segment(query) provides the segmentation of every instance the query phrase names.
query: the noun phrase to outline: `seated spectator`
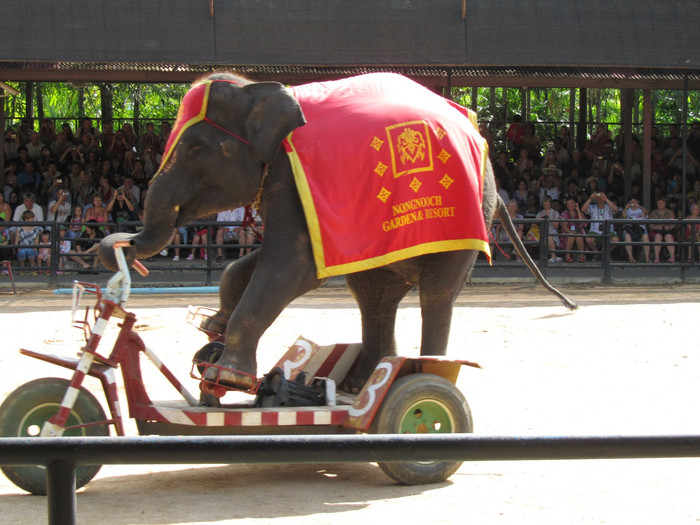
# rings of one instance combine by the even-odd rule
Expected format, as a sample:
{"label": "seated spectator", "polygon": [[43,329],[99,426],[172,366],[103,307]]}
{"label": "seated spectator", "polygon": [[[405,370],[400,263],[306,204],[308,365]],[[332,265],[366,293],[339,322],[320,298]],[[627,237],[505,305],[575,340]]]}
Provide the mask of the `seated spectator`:
{"label": "seated spectator", "polygon": [[493,164],[494,176],[497,183],[500,182],[502,188],[506,189],[506,192],[510,191],[510,187],[513,176],[513,170],[505,151],[500,151],[497,156],[496,162]]}
{"label": "seated spectator", "polygon": [[93,126],[92,119],[86,116],[82,121],[80,126],[76,132],[75,142],[78,144],[81,143],[83,137],[86,136],[90,137],[90,141],[94,139],[96,141],[100,134],[98,129]]}
{"label": "seated spectator", "polygon": [[12,129],[7,129],[5,136],[5,141],[4,150],[5,158],[9,160],[16,159],[19,155],[18,150],[22,145],[19,139],[18,133]]}
{"label": "seated spectator", "polygon": [[[618,211],[618,205],[604,193],[600,192],[596,192],[591,194],[581,207],[581,211],[590,217],[590,222],[588,234],[586,238],[586,244],[591,251],[595,251],[601,249],[599,236],[603,235],[602,229],[604,220],[611,220]],[[609,223],[609,232],[611,244],[611,252],[616,248],[615,244],[620,241],[615,229],[614,224]],[[597,255],[592,258],[595,261],[600,259]]]}
{"label": "seated spectator", "polygon": [[[195,229],[193,237],[191,253],[186,259],[189,261],[195,260],[196,245],[206,245],[207,243],[209,226],[195,225]],[[208,260],[207,248],[200,248],[200,255],[203,260]],[[204,219],[203,220],[209,221],[215,218],[215,216],[211,216]]]}
{"label": "seated spectator", "polygon": [[[73,146],[73,144],[67,140],[66,134],[63,132],[61,132],[56,135],[56,139],[50,144],[51,153],[53,159],[60,159],[68,149],[69,151]],[[63,165],[61,169],[66,169]]]}
{"label": "seated spectator", "polygon": [[83,207],[79,205],[74,205],[72,215],[68,217],[66,221],[68,224],[68,228],[66,236],[71,239],[76,238],[80,236],[84,229],[83,224],[84,220],[83,215]]}
{"label": "seated spectator", "polygon": [[539,192],[539,179],[534,179],[533,177],[532,170],[527,169],[522,172],[522,178],[525,182],[529,192],[537,195]]}
{"label": "seated spectator", "polygon": [[163,154],[166,143],[169,138],[172,129],[171,126],[171,122],[163,120],[161,123],[161,132],[158,136],[158,140],[159,142],[158,147],[159,153]]}
{"label": "seated spectator", "polygon": [[126,174],[123,179],[123,185],[118,189],[122,189],[127,198],[131,201],[134,206],[138,206],[141,201],[141,189],[134,184],[134,177],[130,174]]}
{"label": "seated spectator", "polygon": [[624,168],[620,162],[612,162],[606,180],[606,185],[604,191],[601,187],[601,191],[608,192],[612,192],[618,195],[624,195]]}
{"label": "seated spectator", "polygon": [[143,168],[149,179],[156,173],[162,157],[158,152],[155,145],[148,145],[144,153],[141,158],[143,162]]}
{"label": "seated spectator", "polygon": [[561,179],[560,180],[561,171],[554,164],[544,168],[542,174],[538,181],[538,193],[540,202],[544,202],[545,196],[549,196],[552,200],[559,199],[561,192],[561,187],[560,189]]}
{"label": "seated spectator", "polygon": [[12,220],[12,210],[10,204],[6,202],[5,203],[4,194],[0,192],[0,221],[6,222]]}
{"label": "seated spectator", "polygon": [[599,123],[596,127],[596,131],[591,137],[591,144],[594,151],[602,151],[607,143],[612,140],[612,136],[611,132],[607,129],[607,124],[603,123]]}
{"label": "seated spectator", "polygon": [[94,183],[93,174],[89,172],[81,171],[79,175],[78,181],[73,194],[75,198],[75,204],[85,207],[93,202],[93,197],[97,194]]}
{"label": "seated spectator", "polygon": [[42,150],[45,146],[41,141],[40,137],[38,132],[32,131],[30,141],[26,144],[27,152],[30,159],[36,161],[40,158]]}
{"label": "seated spectator", "polygon": [[72,246],[71,240],[67,236],[66,238],[67,229],[65,226],[61,226],[59,230],[59,240],[58,245],[59,251],[58,266],[58,270],[63,270],[67,262]]}
{"label": "seated spectator", "polygon": [[76,150],[78,151],[84,163],[89,153],[92,152],[99,157],[100,153],[97,135],[92,135],[88,133],[82,133],[79,140],[80,140]]}
{"label": "seated spectator", "polygon": [[42,183],[40,201],[41,203],[45,204],[52,200],[55,200],[56,194],[63,181],[63,176],[57,169],[57,163],[52,158],[48,163],[47,169],[42,174]]}
{"label": "seated spectator", "polygon": [[[644,207],[640,206],[639,201],[635,198],[631,198],[623,210],[622,217],[631,221],[623,226],[624,241],[628,243],[633,242],[640,242],[649,243],[649,238],[646,225],[638,221],[648,218],[648,212]],[[626,244],[625,248],[630,263],[635,263],[636,260],[633,254],[633,245]],[[647,244],[643,246],[645,262],[650,262],[650,246]]]}
{"label": "seated spectator", "polygon": [[40,235],[40,241],[38,249],[37,264],[39,267],[39,273],[43,272],[41,269],[44,265],[46,268],[46,273],[48,274],[51,267],[51,245],[50,230],[43,230]]}
{"label": "seated spectator", "polygon": [[562,258],[557,256],[556,252],[556,248],[559,244],[559,239],[558,235],[559,227],[559,215],[557,211],[552,208],[552,197],[548,195],[544,197],[542,204],[543,208],[537,215],[536,218],[540,219],[547,218],[548,234],[549,263],[562,262]]}
{"label": "seated spectator", "polygon": [[557,166],[558,167],[563,170],[568,168],[571,159],[568,148],[564,147],[563,142],[561,137],[554,137],[553,144],[549,152],[554,153],[554,159]]}
{"label": "seated spectator", "polygon": [[585,235],[588,222],[583,222],[585,217],[580,209],[577,200],[573,197],[569,197],[566,202],[566,209],[562,212],[561,217],[563,224],[561,229],[564,239],[564,247],[566,251],[565,261],[572,264],[573,260],[571,253],[574,243],[579,252],[578,259],[580,263],[586,262],[586,257],[584,253],[584,237],[578,236],[574,236],[571,234]]}
{"label": "seated spectator", "polygon": [[38,172],[42,174],[49,169],[49,164],[52,160],[52,156],[50,148],[47,146],[43,146],[39,157],[36,161],[36,167]]}
{"label": "seated spectator", "polygon": [[[510,258],[519,259],[517,253],[512,247],[513,242],[510,238],[500,222],[494,226],[492,233],[493,237],[496,243],[511,245],[507,249],[506,256]],[[514,200],[510,200],[507,204],[508,213],[512,221],[524,219],[522,214],[518,213],[518,203]],[[519,239],[523,239],[524,223],[514,224]],[[496,250],[492,248],[491,252],[495,258]]]}
{"label": "seated spectator", "polygon": [[[188,232],[186,227],[180,227],[174,229],[173,235],[168,243],[170,245],[174,245],[174,255],[172,260],[176,262],[180,260],[180,245],[187,244]],[[165,249],[160,252],[160,256],[167,256],[169,250]]]}
{"label": "seated spectator", "polygon": [[503,188],[503,186],[500,180],[501,179],[496,178],[495,181],[497,192],[503,201],[505,203],[509,202],[510,198],[510,197],[507,190]]}
{"label": "seated spectator", "polygon": [[115,190],[110,183],[109,175],[103,173],[99,175],[98,182],[98,187],[97,191],[101,196],[103,202],[108,202],[112,201],[116,194]]}
{"label": "seated spectator", "polygon": [[82,170],[85,166],[87,157],[84,157],[82,153],[78,150],[76,146],[72,146],[66,149],[65,151],[58,160],[59,165],[68,166],[75,162],[77,162]]}
{"label": "seated spectator", "polygon": [[521,149],[518,157],[514,164],[514,170],[517,176],[521,176],[525,170],[533,171],[534,165],[533,161],[528,157],[528,151],[525,149]]}
{"label": "seated spectator", "polygon": [[[234,240],[238,241],[239,237],[240,226],[236,226],[231,224],[227,224],[217,228],[216,235],[216,244],[223,244]],[[227,210],[218,213],[216,218],[217,222],[240,222],[244,219],[243,213],[235,213],[245,208],[242,207],[234,210]],[[224,262],[223,252],[223,248],[219,247],[217,250],[217,262]]]}
{"label": "seated spectator", "polygon": [[124,123],[122,126],[122,130],[124,135],[127,151],[130,150],[138,145],[138,138],[133,129],[132,125],[129,123]]}
{"label": "seated spectator", "polygon": [[14,244],[18,245],[17,254],[18,263],[19,267],[24,267],[26,261],[31,266],[36,266],[38,252],[37,247],[41,230],[42,229],[32,224],[35,219],[35,215],[31,210],[27,210],[21,213],[20,219],[24,222],[29,222],[30,224],[21,226],[15,229]]}
{"label": "seated spectator", "polygon": [[[693,184],[693,189],[687,193],[686,198],[686,202],[689,202],[691,198],[695,203],[700,203],[700,180],[696,180]],[[689,209],[689,204],[688,207]]]}
{"label": "seated spectator", "polygon": [[540,209],[538,198],[534,193],[530,193],[527,198],[526,206],[522,213],[523,217],[526,219],[535,219]]}
{"label": "seated spectator", "polygon": [[[676,224],[650,223],[649,228],[651,232],[651,240],[655,243],[654,250],[655,257],[653,262],[658,264],[660,260],[661,249],[662,247],[660,243],[670,243],[666,245],[669,255],[668,262],[675,263],[675,246],[671,243],[675,243]],[[652,211],[649,215],[649,219],[658,219],[662,220],[675,219],[674,212],[667,208],[667,201],[662,197],[657,200],[657,208]]]}
{"label": "seated spectator", "polygon": [[55,199],[49,202],[47,210],[47,220],[62,223],[67,221],[73,209],[70,192],[65,187],[61,187],[57,192]]}
{"label": "seated spectator", "polygon": [[32,211],[34,221],[42,222],[44,218],[43,210],[36,201],[36,197],[34,193],[30,192],[25,192],[23,195],[23,203],[16,207],[13,216],[13,221],[19,221],[23,220],[21,217],[25,211]]}
{"label": "seated spectator", "polygon": [[[695,224],[687,224],[685,227],[685,241],[691,243],[691,246],[688,251],[687,256],[687,261],[691,262],[693,253],[700,254],[700,223]],[[700,221],[700,204],[695,203],[690,206],[690,211],[686,219]],[[693,247],[692,241],[695,243]]]}
{"label": "seated spectator", "polygon": [[146,152],[149,146],[154,146],[156,152],[160,144],[159,136],[155,132],[154,124],[151,122],[146,123],[146,133],[142,134],[139,138],[137,150],[139,154],[143,156]]}
{"label": "seated spectator", "polygon": [[4,172],[5,178],[5,184],[2,191],[5,201],[9,202],[9,194],[13,191],[18,192],[17,183],[18,165],[17,160],[11,160],[5,168]]}
{"label": "seated spectator", "polygon": [[127,198],[123,188],[121,188],[113,192],[113,195],[106,209],[111,216],[111,221],[117,223],[117,231],[134,233],[133,227],[121,225],[120,223],[133,221],[137,219],[136,210],[132,202]]}
{"label": "seated spectator", "polygon": [[[94,194],[92,205],[86,206],[84,210],[84,223],[90,222],[105,223],[110,221],[109,212],[100,195]],[[104,228],[99,227],[100,231]]]}
{"label": "seated spectator", "polygon": [[[243,224],[238,230],[239,247],[239,258],[252,252],[256,237],[261,235],[262,227],[261,220],[255,210],[247,207],[235,209],[234,213],[236,220],[240,220]],[[250,216],[246,215],[250,212]]]}
{"label": "seated spectator", "polygon": [[73,144],[75,144],[76,140],[76,138],[73,132],[70,124],[66,122],[64,122],[61,127],[61,132],[64,133],[66,139],[68,143]]}
{"label": "seated spectator", "polygon": [[[76,244],[76,249],[70,257],[70,259],[78,264],[84,269],[97,268],[100,259],[96,255],[100,239],[104,238],[104,233],[99,230],[99,226],[96,220],[92,219],[84,223],[84,227],[85,231],[80,235]],[[85,255],[91,255],[88,257]]]}
{"label": "seated spectator", "polygon": [[41,188],[41,184],[42,180],[41,175],[36,169],[35,161],[30,159],[24,163],[24,168],[17,176],[17,187],[22,192],[32,192],[36,195],[38,195]]}
{"label": "seated spectator", "polygon": [[527,184],[524,179],[520,179],[517,184],[517,189],[513,193],[512,198],[516,203],[520,212],[526,208],[528,195],[530,194],[527,188]]}

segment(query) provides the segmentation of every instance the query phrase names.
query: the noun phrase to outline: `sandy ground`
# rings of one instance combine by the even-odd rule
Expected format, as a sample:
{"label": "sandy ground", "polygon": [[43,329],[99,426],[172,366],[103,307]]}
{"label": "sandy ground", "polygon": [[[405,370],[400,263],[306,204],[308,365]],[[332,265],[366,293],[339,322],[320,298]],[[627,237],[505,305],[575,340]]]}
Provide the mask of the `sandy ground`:
{"label": "sandy ground", "polygon": [[[78,494],[78,518],[80,524],[214,524],[223,523],[352,524],[397,518],[412,523],[526,523],[687,524],[700,522],[700,501],[696,496],[698,459],[561,461],[467,463],[445,484],[417,487],[397,486],[373,464],[293,465],[107,466]],[[458,382],[473,411],[476,434],[547,435],[700,433],[700,349],[697,344],[697,326],[700,319],[700,287],[694,285],[620,288],[603,286],[567,287],[565,291],[583,307],[573,314],[539,288],[515,285],[502,287],[484,286],[466,290],[457,302],[448,355],[480,362],[482,370],[464,368]],[[23,382],[43,376],[67,376],[62,370],[18,355],[19,347],[73,355],[81,343],[81,332],[69,328],[70,299],[41,291],[18,296],[0,295],[3,350],[0,356],[0,397],[4,397]],[[321,344],[359,341],[359,314],[345,289],[324,289],[294,301],[264,336],[259,351],[260,373],[267,370],[300,333]],[[128,306],[137,313],[142,337],[194,392],[197,382],[188,378],[190,355],[205,342],[205,337],[183,321],[187,304],[217,305],[215,296],[133,296]],[[3,523],[46,523],[46,498],[26,495],[0,475],[0,506]],[[415,295],[402,302],[397,325],[398,346],[405,354],[418,354],[420,316]],[[158,399],[173,398],[166,386],[151,378],[148,383]]]}

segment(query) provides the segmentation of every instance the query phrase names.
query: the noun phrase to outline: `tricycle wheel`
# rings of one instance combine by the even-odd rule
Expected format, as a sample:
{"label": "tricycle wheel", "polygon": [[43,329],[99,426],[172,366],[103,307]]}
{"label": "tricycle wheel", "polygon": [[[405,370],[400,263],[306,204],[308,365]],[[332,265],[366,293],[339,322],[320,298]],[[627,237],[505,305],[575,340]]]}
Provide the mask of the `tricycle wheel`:
{"label": "tricycle wheel", "polygon": [[[39,437],[44,423],[56,414],[70,382],[59,378],[41,378],[22,385],[10,394],[0,406],[0,437]],[[47,490],[46,471],[45,466],[2,466],[1,471],[19,488],[36,495],[45,495]],[[72,426],[107,420],[102,407],[92,394],[82,387],[66,424]],[[66,430],[63,436],[106,436],[110,433],[107,424],[102,424]],[[84,465],[76,468],[76,488],[81,487],[89,482],[99,471],[102,465]]]}
{"label": "tricycle wheel", "polygon": [[[380,407],[373,421],[369,432],[383,434],[448,433],[471,433],[473,429],[472,415],[463,394],[449,381],[439,376],[421,373],[406,376],[395,382],[390,389]],[[400,483],[410,485],[437,483],[447,480],[461,465],[461,461],[408,462],[397,462],[379,463],[380,468],[389,476]]]}

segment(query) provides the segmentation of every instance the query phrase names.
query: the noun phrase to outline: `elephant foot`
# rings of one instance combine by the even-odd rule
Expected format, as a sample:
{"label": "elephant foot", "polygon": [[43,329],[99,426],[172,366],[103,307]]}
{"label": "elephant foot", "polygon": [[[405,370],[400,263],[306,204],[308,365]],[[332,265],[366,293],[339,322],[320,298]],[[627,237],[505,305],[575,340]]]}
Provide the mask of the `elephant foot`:
{"label": "elephant foot", "polygon": [[204,406],[218,408],[221,406],[220,397],[218,397],[214,394],[204,390],[201,390],[199,400],[200,406]]}
{"label": "elephant foot", "polygon": [[216,364],[208,366],[203,376],[203,383],[207,383],[206,387],[203,391],[216,395],[214,396],[221,397],[216,394],[223,392],[216,387],[222,387],[225,389],[244,390],[246,391],[253,390],[257,384],[258,380],[256,376],[237,369],[228,368]]}
{"label": "elephant foot", "polygon": [[218,310],[213,316],[204,318],[200,326],[201,330],[212,333],[221,335],[225,333],[228,322],[230,317],[230,313],[223,312],[222,310]]}
{"label": "elephant foot", "polygon": [[373,367],[367,370],[362,367],[359,367],[346,377],[340,386],[340,389],[345,392],[356,394],[360,392],[371,375],[374,370]]}

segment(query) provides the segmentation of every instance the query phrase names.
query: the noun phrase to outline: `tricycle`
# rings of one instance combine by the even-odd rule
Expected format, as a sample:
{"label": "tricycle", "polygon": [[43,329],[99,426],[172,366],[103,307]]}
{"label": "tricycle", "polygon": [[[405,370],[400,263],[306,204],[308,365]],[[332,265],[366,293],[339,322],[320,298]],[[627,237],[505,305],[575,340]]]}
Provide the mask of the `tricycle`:
{"label": "tricycle", "polygon": [[[120,241],[114,247],[119,269],[109,280],[103,292],[97,284],[74,281],[72,303],[73,325],[84,332],[86,343],[76,357],[67,357],[20,348],[21,354],[72,370],[71,378],[44,377],[29,382],[15,389],[0,406],[0,437],[108,436],[112,430],[118,436],[125,435],[124,416],[122,412],[116,371],[120,368],[129,414],[141,435],[329,434],[366,432],[383,434],[404,433],[470,433],[473,429],[472,416],[465,398],[455,385],[461,366],[479,366],[468,361],[429,357],[384,357],[358,393],[344,392],[338,385],[351,373],[360,349],[361,344],[336,344],[321,347],[301,336],[263,377],[250,377],[249,387],[244,390],[204,379],[205,370],[213,366],[223,347],[220,334],[208,333],[210,341],[194,354],[190,376],[198,381],[200,396],[191,394],[135,330],[136,316],[125,309],[131,290],[131,275],[123,250],[129,241]],[[445,481],[462,463],[457,461],[413,462],[379,462],[380,469],[401,484],[424,484]],[[6,466],[1,469],[15,485],[33,494],[46,494],[46,470],[39,466]],[[143,357],[153,364],[180,396],[176,401],[152,401],[140,372]],[[111,351],[107,354],[99,352],[99,346],[109,322],[117,320],[119,328]],[[215,312],[206,307],[189,307],[188,321],[204,332],[201,323]],[[98,473],[100,465],[79,466],[76,471],[76,488],[84,486]],[[97,378],[101,384],[108,417],[102,404],[84,385],[86,376]],[[87,293],[96,297],[93,307],[87,306],[82,317],[81,300]],[[224,403],[224,397],[231,391],[244,392],[234,403]],[[149,272],[138,260],[132,266],[144,276]]]}

